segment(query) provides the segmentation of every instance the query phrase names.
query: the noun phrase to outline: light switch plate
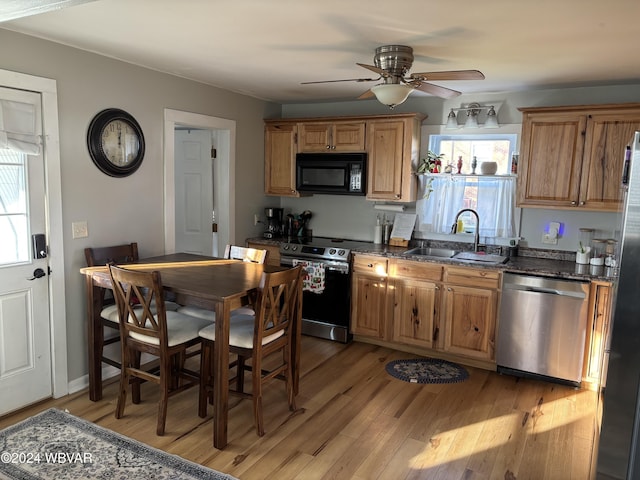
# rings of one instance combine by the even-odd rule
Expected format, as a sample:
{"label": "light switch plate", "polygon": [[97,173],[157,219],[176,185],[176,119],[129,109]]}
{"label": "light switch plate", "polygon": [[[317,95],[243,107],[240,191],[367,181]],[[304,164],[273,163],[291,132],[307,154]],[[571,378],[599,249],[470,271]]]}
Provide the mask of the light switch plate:
{"label": "light switch plate", "polygon": [[84,238],[88,237],[88,227],[86,221],[81,221],[77,222],[72,222],[72,239]]}

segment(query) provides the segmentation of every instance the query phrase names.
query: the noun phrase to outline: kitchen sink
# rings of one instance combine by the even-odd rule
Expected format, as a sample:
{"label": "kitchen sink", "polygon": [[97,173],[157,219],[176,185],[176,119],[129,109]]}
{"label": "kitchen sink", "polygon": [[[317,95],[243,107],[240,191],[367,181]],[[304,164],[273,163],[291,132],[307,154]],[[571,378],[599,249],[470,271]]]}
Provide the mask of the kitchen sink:
{"label": "kitchen sink", "polygon": [[404,252],[404,255],[413,255],[433,257],[444,258],[450,258],[456,256],[457,251],[449,249],[437,248],[430,248],[418,247]]}
{"label": "kitchen sink", "polygon": [[458,260],[478,263],[493,264],[501,264],[506,262],[508,258],[503,256],[490,254],[470,252],[461,252],[452,257],[453,259]]}

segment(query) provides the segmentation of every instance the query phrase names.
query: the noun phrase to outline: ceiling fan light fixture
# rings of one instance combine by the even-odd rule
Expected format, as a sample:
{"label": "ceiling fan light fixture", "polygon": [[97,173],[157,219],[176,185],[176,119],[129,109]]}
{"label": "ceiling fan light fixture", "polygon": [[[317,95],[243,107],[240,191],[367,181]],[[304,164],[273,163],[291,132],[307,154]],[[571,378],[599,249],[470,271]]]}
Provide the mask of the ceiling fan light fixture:
{"label": "ceiling fan light fixture", "polygon": [[397,105],[402,104],[413,90],[413,88],[406,85],[396,84],[383,84],[381,85],[377,85],[371,88],[371,90],[378,100],[381,103],[393,108]]}

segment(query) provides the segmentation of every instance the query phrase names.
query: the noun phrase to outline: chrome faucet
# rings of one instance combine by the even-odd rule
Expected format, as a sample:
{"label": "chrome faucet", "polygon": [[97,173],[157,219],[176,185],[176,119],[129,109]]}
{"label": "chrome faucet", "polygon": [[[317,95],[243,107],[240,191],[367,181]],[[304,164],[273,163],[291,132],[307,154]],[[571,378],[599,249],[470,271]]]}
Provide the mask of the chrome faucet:
{"label": "chrome faucet", "polygon": [[478,253],[479,241],[479,226],[480,222],[478,213],[472,209],[466,208],[461,210],[457,213],[451,231],[452,235],[453,234],[457,233],[457,226],[458,220],[461,214],[468,212],[472,213],[475,217],[476,221],[474,241],[474,252]]}

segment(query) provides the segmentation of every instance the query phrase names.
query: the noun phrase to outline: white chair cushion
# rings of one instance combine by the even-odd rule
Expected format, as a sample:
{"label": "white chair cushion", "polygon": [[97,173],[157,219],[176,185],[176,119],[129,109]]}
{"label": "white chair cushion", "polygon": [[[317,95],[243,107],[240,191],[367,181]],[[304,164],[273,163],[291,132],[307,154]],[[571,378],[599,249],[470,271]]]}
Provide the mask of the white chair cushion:
{"label": "white chair cushion", "polygon": [[[232,317],[230,323],[229,344],[241,348],[253,349],[254,321],[254,317],[250,315],[238,315]],[[215,342],[215,323],[200,330],[199,335],[204,338]],[[284,331],[280,330],[278,332],[263,338],[262,345],[270,343],[283,335]]]}
{"label": "white chair cushion", "polygon": [[[199,331],[211,323],[207,321],[172,311],[167,311],[166,316],[168,339],[168,346],[173,346],[187,342],[199,336]],[[145,335],[132,332],[131,337],[137,340],[154,345],[159,345],[159,339]]]}
{"label": "white chair cushion", "polygon": [[[118,307],[115,304],[104,307],[101,312],[101,317],[106,320],[113,323],[118,324],[119,322],[117,308]],[[172,311],[176,311],[179,309],[180,305],[176,303],[168,301],[165,301],[165,309],[167,312]],[[155,314],[154,302],[152,302],[152,310]]]}
{"label": "white chair cushion", "polygon": [[[180,306],[177,311],[183,314],[193,316],[199,318],[208,320],[211,322],[215,322],[215,313],[214,311],[192,306]],[[250,307],[241,307],[230,312],[231,316],[234,317],[238,315],[255,315],[254,310]]]}

